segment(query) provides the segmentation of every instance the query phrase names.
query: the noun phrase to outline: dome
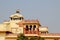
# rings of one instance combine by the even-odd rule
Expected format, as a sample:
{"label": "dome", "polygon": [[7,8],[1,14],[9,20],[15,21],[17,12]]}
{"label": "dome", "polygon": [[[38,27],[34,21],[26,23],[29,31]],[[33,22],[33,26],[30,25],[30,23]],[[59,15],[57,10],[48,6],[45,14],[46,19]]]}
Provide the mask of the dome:
{"label": "dome", "polygon": [[18,17],[23,17],[23,15],[16,13],[10,16],[11,18]]}
{"label": "dome", "polygon": [[41,27],[40,26],[39,31],[48,31],[48,28],[46,27]]}
{"label": "dome", "polygon": [[20,14],[19,10],[17,10],[16,13],[13,14],[9,17],[11,18],[18,17],[22,17],[24,16]]}

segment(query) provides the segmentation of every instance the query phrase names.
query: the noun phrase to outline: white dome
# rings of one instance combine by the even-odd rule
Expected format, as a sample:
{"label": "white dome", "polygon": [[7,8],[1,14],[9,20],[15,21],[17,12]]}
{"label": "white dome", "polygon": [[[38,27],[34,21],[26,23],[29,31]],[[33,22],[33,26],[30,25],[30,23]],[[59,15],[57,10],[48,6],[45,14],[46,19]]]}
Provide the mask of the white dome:
{"label": "white dome", "polygon": [[11,18],[15,17],[23,17],[23,15],[21,15],[19,11],[21,10],[16,10],[16,13],[15,13],[9,17],[13,17]]}
{"label": "white dome", "polygon": [[39,27],[39,31],[48,31],[48,28],[46,27]]}
{"label": "white dome", "polygon": [[10,16],[11,17],[13,18],[14,17],[22,17],[24,16],[18,13],[16,13]]}

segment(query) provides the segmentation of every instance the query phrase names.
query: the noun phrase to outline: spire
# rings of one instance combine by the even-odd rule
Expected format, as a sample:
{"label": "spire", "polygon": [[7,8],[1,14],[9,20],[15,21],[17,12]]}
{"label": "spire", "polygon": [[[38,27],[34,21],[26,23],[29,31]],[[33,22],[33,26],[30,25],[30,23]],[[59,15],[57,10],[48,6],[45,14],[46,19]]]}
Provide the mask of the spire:
{"label": "spire", "polygon": [[21,13],[19,11],[21,10],[17,9],[16,12],[17,13]]}
{"label": "spire", "polygon": [[19,17],[24,17],[22,16],[24,15],[20,14],[21,10],[17,9],[15,13],[10,16],[10,18]]}

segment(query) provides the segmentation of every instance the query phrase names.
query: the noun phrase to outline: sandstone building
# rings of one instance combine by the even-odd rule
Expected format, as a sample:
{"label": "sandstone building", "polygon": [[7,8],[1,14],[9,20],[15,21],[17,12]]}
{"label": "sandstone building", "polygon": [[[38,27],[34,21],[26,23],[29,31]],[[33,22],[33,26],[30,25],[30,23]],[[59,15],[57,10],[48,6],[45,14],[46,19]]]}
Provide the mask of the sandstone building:
{"label": "sandstone building", "polygon": [[19,11],[18,9],[16,12],[17,13],[12,14],[9,18],[11,19],[8,21],[4,21],[4,22],[0,24],[0,40],[16,40],[18,35],[18,34],[22,33],[20,34],[24,34],[24,36],[30,36],[28,37],[33,36],[38,36],[44,38],[46,40],[60,40],[60,33],[49,33],[48,31],[48,27],[46,26],[42,26],[39,21],[38,19],[34,20],[35,19],[29,20],[24,19],[24,17]]}

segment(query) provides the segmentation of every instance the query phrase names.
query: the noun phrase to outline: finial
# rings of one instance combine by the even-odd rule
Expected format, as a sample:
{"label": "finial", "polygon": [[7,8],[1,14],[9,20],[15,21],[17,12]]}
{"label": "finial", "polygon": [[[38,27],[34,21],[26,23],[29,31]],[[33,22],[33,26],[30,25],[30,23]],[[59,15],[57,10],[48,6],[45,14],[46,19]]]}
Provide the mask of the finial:
{"label": "finial", "polygon": [[21,13],[19,11],[21,10],[17,9],[16,12],[17,13]]}

